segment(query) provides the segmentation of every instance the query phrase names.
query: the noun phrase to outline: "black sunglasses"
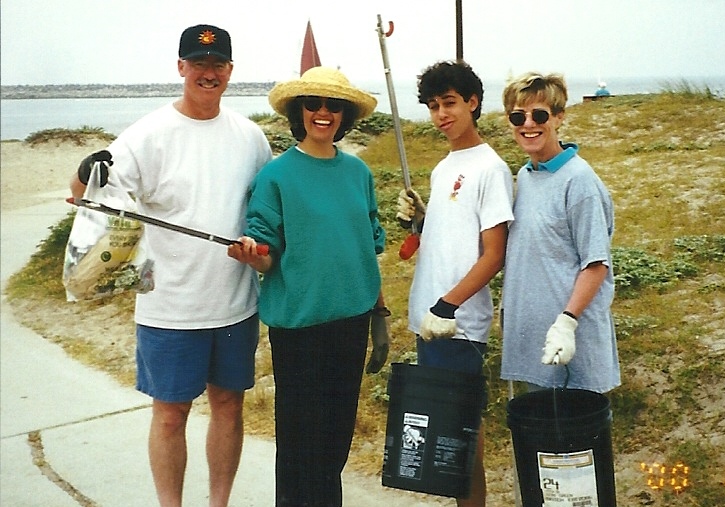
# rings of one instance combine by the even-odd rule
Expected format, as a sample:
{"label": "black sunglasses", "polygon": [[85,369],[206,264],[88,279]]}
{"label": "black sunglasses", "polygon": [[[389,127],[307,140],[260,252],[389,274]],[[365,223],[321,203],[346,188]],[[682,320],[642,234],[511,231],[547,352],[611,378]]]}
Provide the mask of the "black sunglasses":
{"label": "black sunglasses", "polygon": [[341,112],[344,108],[346,101],[342,99],[318,97],[319,96],[304,96],[300,98],[304,108],[311,112],[318,112],[324,105],[330,113],[336,113]]}
{"label": "black sunglasses", "polygon": [[[531,116],[534,122],[538,125],[545,124],[549,120],[550,114],[549,112],[543,109],[535,109],[531,112]],[[524,125],[526,118],[526,113],[522,111],[514,111],[508,114],[508,118],[511,124],[518,127]]]}

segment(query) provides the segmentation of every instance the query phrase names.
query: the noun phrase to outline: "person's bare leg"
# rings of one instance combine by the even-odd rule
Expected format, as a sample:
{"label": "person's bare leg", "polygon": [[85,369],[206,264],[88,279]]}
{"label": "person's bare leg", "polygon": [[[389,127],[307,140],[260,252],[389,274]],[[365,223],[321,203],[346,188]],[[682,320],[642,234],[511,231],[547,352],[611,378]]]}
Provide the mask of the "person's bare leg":
{"label": "person's bare leg", "polygon": [[210,481],[210,507],[227,507],[233,484],[240,462],[243,439],[243,419],[242,415],[244,396],[244,392],[235,392],[222,389],[209,384],[207,390],[211,412],[210,422],[207,437],[206,448]]}
{"label": "person's bare leg", "polygon": [[484,447],[483,424],[482,420],[479,430],[477,443],[476,454],[472,471],[471,482],[471,492],[469,497],[465,499],[457,499],[457,503],[458,507],[485,507],[486,501],[486,487],[485,472],[483,462]]}
{"label": "person's bare leg", "polygon": [[187,458],[186,434],[186,423],[192,402],[178,403],[169,403],[153,400],[151,428],[150,427],[148,448],[150,464],[158,499],[161,507],[180,507],[182,503],[183,484]]}

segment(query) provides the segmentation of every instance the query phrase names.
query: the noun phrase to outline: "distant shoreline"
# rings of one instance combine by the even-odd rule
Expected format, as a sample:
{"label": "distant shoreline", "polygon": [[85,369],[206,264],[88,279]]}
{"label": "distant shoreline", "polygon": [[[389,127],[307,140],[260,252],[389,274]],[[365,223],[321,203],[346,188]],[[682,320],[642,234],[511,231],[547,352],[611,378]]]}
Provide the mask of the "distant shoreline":
{"label": "distant shoreline", "polygon": [[[172,97],[181,95],[183,91],[183,83],[168,84],[160,83],[146,84],[116,85],[97,84],[45,85],[13,85],[0,87],[0,97],[4,100],[90,98],[128,98],[151,97]],[[229,96],[266,96],[276,82],[241,82],[239,83],[229,83],[224,95]]]}

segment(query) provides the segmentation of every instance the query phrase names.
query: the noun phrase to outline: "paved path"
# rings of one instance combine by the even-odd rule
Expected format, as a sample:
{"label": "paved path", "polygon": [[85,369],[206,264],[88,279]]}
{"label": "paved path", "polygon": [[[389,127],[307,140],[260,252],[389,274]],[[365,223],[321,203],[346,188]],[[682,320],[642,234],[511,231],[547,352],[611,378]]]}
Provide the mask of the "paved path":
{"label": "paved path", "polygon": [[[146,453],[147,434],[150,418],[150,399],[132,389],[119,385],[110,376],[74,361],[57,346],[16,323],[3,297],[0,320],[0,506],[5,507],[137,507],[157,505]],[[53,203],[2,213],[0,251],[2,287],[11,274],[22,268],[38,243],[48,235],[48,228],[69,211],[62,192]],[[241,466],[230,504],[235,507],[271,507],[274,503],[274,442],[248,436],[245,440]],[[383,488],[379,479],[346,474],[344,485],[346,507],[369,507],[387,505],[398,507],[454,505],[454,501]],[[207,506],[207,473],[204,451],[204,442],[207,420],[206,416],[191,414],[188,429],[189,455],[184,496],[186,506]]]}

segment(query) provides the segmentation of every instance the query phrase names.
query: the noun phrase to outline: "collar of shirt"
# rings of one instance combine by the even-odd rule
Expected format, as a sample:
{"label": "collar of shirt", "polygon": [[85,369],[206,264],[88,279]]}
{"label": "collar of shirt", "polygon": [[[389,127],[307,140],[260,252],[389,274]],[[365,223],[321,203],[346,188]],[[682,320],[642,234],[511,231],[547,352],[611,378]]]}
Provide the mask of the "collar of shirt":
{"label": "collar of shirt", "polygon": [[[538,167],[538,171],[546,171],[551,173],[555,173],[559,169],[577,154],[579,147],[574,143],[559,143],[564,150],[551,159],[545,162],[539,162]],[[530,159],[524,167],[530,171],[535,170]]]}

